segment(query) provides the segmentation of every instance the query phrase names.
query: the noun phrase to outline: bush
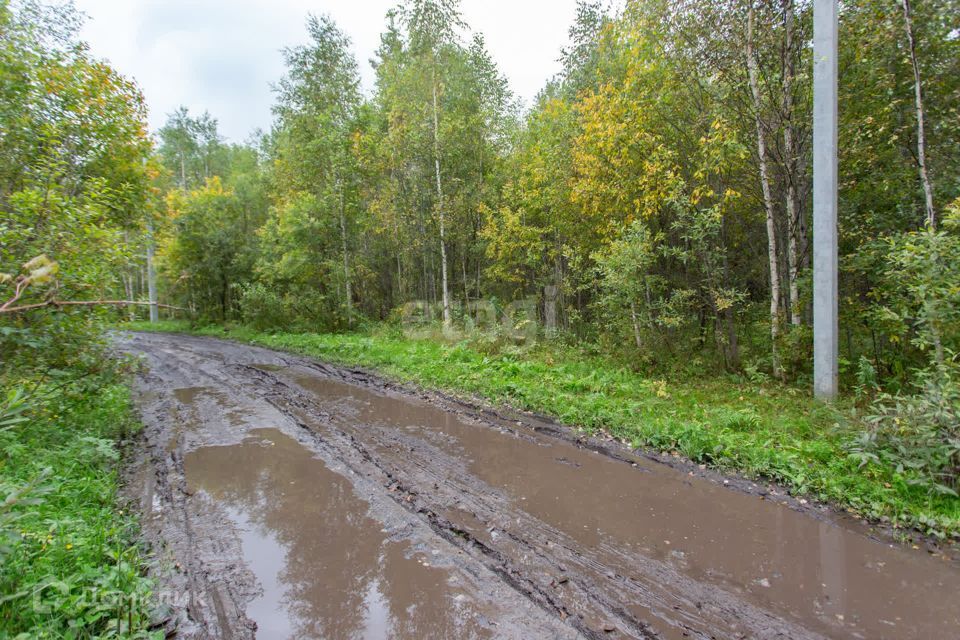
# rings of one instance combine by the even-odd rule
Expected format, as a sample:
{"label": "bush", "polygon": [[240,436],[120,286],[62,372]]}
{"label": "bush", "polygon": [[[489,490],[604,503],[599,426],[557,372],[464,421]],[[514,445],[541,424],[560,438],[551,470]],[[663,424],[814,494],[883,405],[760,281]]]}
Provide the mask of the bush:
{"label": "bush", "polygon": [[316,331],[331,330],[347,323],[338,314],[339,309],[334,305],[332,309],[330,301],[321,293],[314,289],[306,287],[297,289],[281,294],[262,283],[257,282],[242,286],[239,305],[243,321],[257,331],[268,331],[298,329]]}
{"label": "bush", "polygon": [[239,305],[244,322],[259,331],[269,330],[282,327],[287,320],[283,299],[275,291],[268,288],[263,283],[253,283],[241,287]]}
{"label": "bush", "polygon": [[133,515],[117,512],[118,441],[129,424],[129,392],[124,386],[104,376],[63,381],[58,386],[29,384],[35,390],[28,395],[18,390],[7,391],[0,400],[0,637],[21,639],[64,638],[141,638],[158,636],[147,631],[152,600],[150,581],[143,576],[140,552],[134,542],[136,531]]}
{"label": "bush", "polygon": [[914,395],[900,395],[880,394],[865,419],[868,428],[851,447],[851,453],[864,466],[874,463],[892,467],[911,484],[921,486],[932,492],[942,493],[956,496],[960,483],[960,389],[956,367],[945,366],[919,375],[921,391]]}

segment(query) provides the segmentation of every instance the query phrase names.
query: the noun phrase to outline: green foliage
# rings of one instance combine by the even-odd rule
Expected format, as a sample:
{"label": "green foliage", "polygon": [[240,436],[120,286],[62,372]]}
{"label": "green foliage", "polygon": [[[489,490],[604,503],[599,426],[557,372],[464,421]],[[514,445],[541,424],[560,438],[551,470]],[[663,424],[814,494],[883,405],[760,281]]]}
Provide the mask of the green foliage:
{"label": "green foliage", "polygon": [[[363,95],[349,37],[327,15],[307,18],[305,44],[285,50],[286,75],[278,83],[275,127],[246,153],[239,181],[240,151],[221,144],[213,118],[176,111],[162,131],[159,153],[168,173],[156,181],[162,191],[181,187],[168,208],[162,245],[163,294],[207,318],[243,319],[261,328],[355,329],[365,320],[381,321],[409,301],[435,306],[448,297],[455,312],[483,299],[517,300],[534,297],[545,312],[547,291],[556,292],[557,338],[594,344],[609,353],[628,351],[632,367],[649,371],[747,374],[804,383],[811,372],[811,59],[812,4],[791,2],[754,5],[750,49],[757,69],[759,97],[753,100],[745,61],[747,4],[627,2],[618,10],[582,1],[561,60],[563,67],[522,116],[481,35],[470,32],[456,0],[408,0],[389,13],[373,64],[377,79],[372,95]],[[951,216],[945,215],[942,232],[917,231],[924,203],[915,158],[917,139],[913,81],[900,6],[870,1],[841,11],[841,153],[842,383],[854,388],[862,357],[871,360],[879,387],[908,389],[912,370],[955,352],[958,329]],[[940,16],[953,14],[956,0],[934,0],[913,15],[923,93],[927,97],[926,140],[937,206],[958,196],[955,103],[959,40]],[[214,174],[234,201],[203,215],[189,214],[189,203]],[[494,351],[510,342],[487,334],[475,341]],[[780,282],[771,282],[771,247]],[[758,154],[757,127],[765,141],[763,159]]]}
{"label": "green foliage", "polygon": [[259,331],[279,328],[292,320],[292,315],[287,308],[282,297],[273,289],[267,287],[261,283],[257,282],[241,287],[240,304],[241,316],[245,323]]}
{"label": "green foliage", "polygon": [[[153,157],[140,92],[76,40],[79,18],[71,9],[0,0],[0,305],[30,305],[68,299],[143,298],[142,256],[156,247],[162,300],[188,308],[197,321],[246,322],[238,337],[335,360],[383,368],[395,376],[556,415],[566,422],[707,464],[766,477],[865,514],[952,535],[958,533],[956,352],[960,351],[960,203],[941,207],[960,195],[956,99],[960,75],[955,0],[933,0],[915,9],[914,24],[926,109],[928,163],[942,228],[921,230],[923,194],[917,171],[913,72],[904,50],[903,20],[898,5],[871,0],[841,10],[840,210],[844,379],[869,409],[865,435],[852,406],[851,420],[793,387],[809,373],[811,109],[811,3],[753,4],[751,49],[759,72],[759,98],[747,89],[745,4],[629,0],[619,12],[581,2],[559,72],[523,116],[480,35],[470,32],[455,0],[407,0],[389,14],[374,61],[376,90],[363,96],[349,38],[329,17],[309,17],[306,44],[286,50],[273,130],[248,146],[224,143],[213,117],[177,109],[160,131]],[[7,540],[1,623],[18,633],[33,623],[53,637],[73,620],[93,633],[114,634],[109,611],[86,605],[77,588],[143,594],[125,520],[110,520],[116,452],[106,416],[119,418],[116,386],[82,386],[73,375],[98,380],[112,366],[102,350],[105,310],[50,307],[0,315],[0,381],[30,379],[69,390],[61,400],[11,393],[0,407],[0,440],[11,465],[1,467],[0,528],[38,532]],[[518,345],[515,332],[536,322],[533,311],[511,318],[512,325],[471,332],[467,309],[480,300],[531,300],[546,313],[547,288],[555,294],[559,328],[541,346]],[[448,297],[463,332],[425,322],[423,341],[391,334],[299,335],[288,332],[356,330],[416,300],[434,310]],[[18,595],[53,575],[66,577],[43,592],[57,614],[32,620]],[[90,554],[50,544],[68,529]]]}
{"label": "green foliage", "polygon": [[857,365],[856,384],[854,388],[855,394],[858,399],[873,396],[879,389],[879,382],[876,369],[869,359],[862,355]]}
{"label": "green foliage", "polygon": [[323,294],[309,287],[290,287],[281,293],[258,282],[242,286],[239,304],[242,321],[258,330],[278,330],[291,327],[309,330],[333,330],[338,326],[336,312],[340,309],[337,305],[326,299]]}
{"label": "green foliage", "polygon": [[960,488],[960,384],[958,384],[956,366],[942,368],[920,374],[920,388],[918,394],[898,395],[880,394],[865,419],[868,428],[851,448],[851,455],[860,461],[861,466],[873,465],[885,468],[891,467],[908,483],[936,493],[947,494],[956,497]]}
{"label": "green foliage", "polygon": [[[883,273],[882,303],[875,315],[890,327],[892,341],[906,340],[924,356],[923,369],[916,375],[916,393],[879,394],[865,420],[867,427],[850,452],[864,466],[893,467],[906,482],[931,492],[956,496],[960,483],[960,397],[955,360],[960,344],[960,223],[960,202],[955,202],[946,211],[941,230],[926,229],[895,235],[889,239],[889,266]],[[861,370],[866,369],[861,387],[877,387],[875,368],[861,361]]]}
{"label": "green foliage", "polygon": [[159,154],[164,165],[169,168],[181,190],[186,191],[192,188],[200,187],[209,179],[215,175],[225,177],[229,167],[229,150],[221,141],[217,128],[217,121],[208,112],[197,118],[191,117],[186,107],[180,107],[170,115],[167,123],[157,132],[160,141]]}
{"label": "green foliage", "polygon": [[0,168],[0,304],[9,312],[0,316],[0,346],[4,348],[0,370],[20,366],[63,369],[72,361],[83,360],[87,345],[97,336],[99,314],[48,309],[16,314],[11,308],[55,300],[86,300],[109,297],[118,282],[118,269],[130,261],[130,247],[123,241],[125,229],[132,227],[146,200],[147,171],[144,162],[150,146],[145,127],[145,106],[137,87],[106,64],[93,58],[76,38],[79,18],[71,6],[49,7],[31,2],[0,2]]}
{"label": "green foliage", "polygon": [[884,287],[881,291],[885,304],[879,312],[893,327],[897,336],[909,336],[911,344],[922,352],[930,353],[928,361],[941,366],[949,355],[960,351],[960,199],[947,210],[941,230],[925,229],[893,236],[890,240],[889,266],[884,273]]}
{"label": "green foliage", "polygon": [[151,170],[143,100],[135,85],[89,54],[85,45],[75,39],[80,19],[70,3],[50,7],[37,3],[0,1],[0,480],[0,637],[9,638],[147,637],[150,585],[143,577],[132,516],[117,516],[118,441],[131,425],[127,390],[117,381],[115,363],[105,354],[103,328],[111,313],[91,307],[59,307],[58,302],[93,302],[114,297],[137,249],[127,238],[137,234],[152,195],[147,188]]}
{"label": "green foliage", "polygon": [[208,180],[205,186],[189,193],[171,197],[171,206],[174,210],[173,224],[176,230],[172,243],[166,248],[162,268],[174,294],[202,316],[211,319],[225,320],[232,317],[236,309],[235,292],[237,286],[249,280],[252,274],[255,247],[249,241],[254,226],[247,217],[243,202],[235,192],[224,188],[219,178],[215,177]]}
{"label": "green foliage", "polygon": [[[132,428],[128,390],[107,376],[79,377],[73,375],[56,384],[6,380],[9,385],[5,400],[0,406],[0,566],[0,636],[20,638],[77,638],[148,637],[149,616],[152,608],[151,585],[141,574],[142,559],[134,541],[136,530],[133,516],[116,513],[119,454],[116,441]],[[25,383],[32,388],[29,394],[23,391]]]}

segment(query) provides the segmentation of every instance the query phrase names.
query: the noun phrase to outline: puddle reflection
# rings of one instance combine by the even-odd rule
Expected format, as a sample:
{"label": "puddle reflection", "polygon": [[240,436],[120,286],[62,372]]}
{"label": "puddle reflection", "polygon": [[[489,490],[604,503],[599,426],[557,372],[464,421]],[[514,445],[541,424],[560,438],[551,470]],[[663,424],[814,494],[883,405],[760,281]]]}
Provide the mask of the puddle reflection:
{"label": "puddle reflection", "polygon": [[960,574],[955,568],[924,553],[878,543],[861,534],[750,496],[641,460],[648,473],[572,445],[543,437],[524,439],[490,428],[479,427],[433,405],[396,397],[306,373],[291,371],[287,377],[317,396],[324,408],[352,423],[393,427],[417,435],[452,456],[468,462],[470,472],[491,486],[511,494],[525,511],[576,539],[583,546],[596,547],[605,541],[670,563],[693,578],[718,584],[833,636],[883,638],[958,638]]}
{"label": "puddle reflection", "polygon": [[367,515],[368,503],[356,497],[349,481],[332,471],[295,440],[274,429],[260,429],[236,446],[205,447],[187,455],[185,462],[188,485],[192,491],[202,491],[225,509],[240,530],[244,557],[264,588],[264,594],[249,605],[246,613],[257,622],[259,638],[359,638],[488,637],[487,629],[480,624],[483,615],[457,588],[454,577],[448,570],[424,565],[424,560],[406,556],[407,544],[387,541],[378,523]]}

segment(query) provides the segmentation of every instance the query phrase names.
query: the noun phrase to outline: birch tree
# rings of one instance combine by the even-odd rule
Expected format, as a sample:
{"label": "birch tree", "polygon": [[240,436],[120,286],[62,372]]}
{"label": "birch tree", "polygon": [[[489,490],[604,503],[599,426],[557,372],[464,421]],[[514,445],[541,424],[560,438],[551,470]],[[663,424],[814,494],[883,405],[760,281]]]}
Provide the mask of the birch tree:
{"label": "birch tree", "polygon": [[922,84],[917,55],[911,11],[910,0],[901,0],[907,44],[912,68],[916,117],[917,139],[917,155],[916,159],[924,192],[926,217],[927,225],[932,229],[936,229],[936,219],[934,206],[933,189],[927,168],[926,151],[925,120]]}
{"label": "birch tree", "polygon": [[442,154],[443,144],[440,131],[441,112],[439,95],[442,90],[440,70],[451,50],[458,48],[458,30],[464,26],[460,16],[457,0],[414,0],[405,7],[404,15],[410,39],[410,49],[414,59],[414,65],[419,66],[429,78],[429,110],[432,126],[433,164],[436,192],[435,211],[438,223],[441,270],[441,290],[444,327],[450,327],[451,317],[446,229],[447,209],[444,194],[443,165]]}
{"label": "birch tree", "polygon": [[766,220],[768,266],[770,278],[770,309],[769,314],[770,326],[772,366],[775,377],[781,377],[782,373],[778,352],[778,345],[780,330],[780,304],[781,296],[780,289],[779,258],[774,204],[768,171],[768,163],[765,128],[762,116],[763,108],[760,87],[757,61],[754,49],[754,35],[755,13],[753,0],[749,0],[746,41],[746,58],[750,90],[753,102],[755,127],[757,143],[756,147]]}
{"label": "birch tree", "polygon": [[288,73],[278,86],[279,102],[276,108],[280,138],[281,172],[288,191],[305,191],[313,195],[320,210],[315,213],[318,219],[333,218],[340,237],[343,307],[348,326],[353,324],[354,302],[350,249],[351,243],[349,218],[354,202],[352,185],[356,169],[351,149],[351,136],[357,111],[360,105],[359,74],[349,39],[328,16],[311,16],[307,22],[310,44],[284,50]]}

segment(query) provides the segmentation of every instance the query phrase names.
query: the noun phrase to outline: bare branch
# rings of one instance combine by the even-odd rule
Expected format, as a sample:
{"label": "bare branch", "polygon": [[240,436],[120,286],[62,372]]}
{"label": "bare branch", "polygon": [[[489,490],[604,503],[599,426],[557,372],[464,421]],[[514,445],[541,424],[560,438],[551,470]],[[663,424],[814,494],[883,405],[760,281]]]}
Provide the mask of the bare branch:
{"label": "bare branch", "polygon": [[[126,306],[130,305],[149,306],[153,303],[141,301],[113,300],[75,301],[69,301],[49,300],[44,302],[30,304],[14,307],[9,307],[5,305],[0,308],[0,314],[18,313],[48,307],[79,306]],[[189,310],[185,308],[170,305],[155,303],[155,307],[188,312]]]}

